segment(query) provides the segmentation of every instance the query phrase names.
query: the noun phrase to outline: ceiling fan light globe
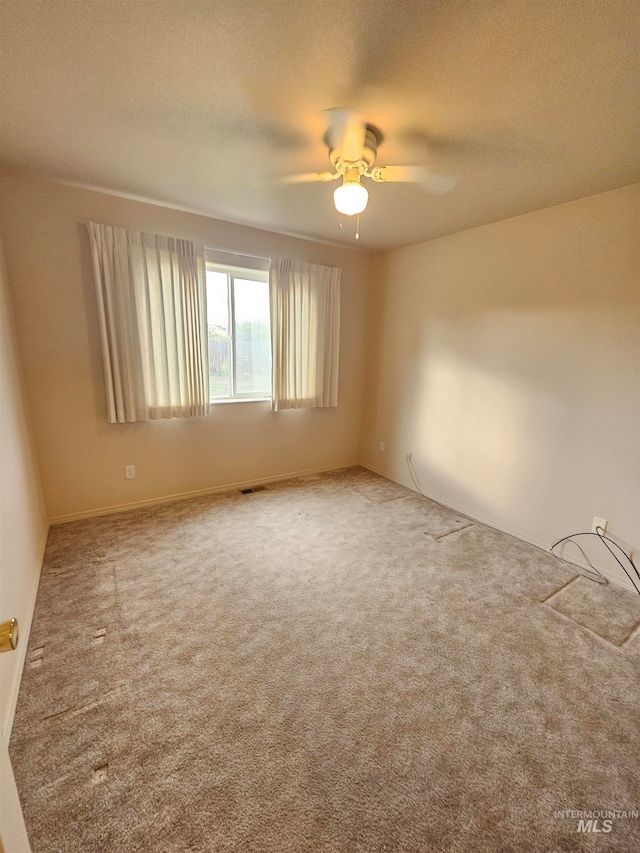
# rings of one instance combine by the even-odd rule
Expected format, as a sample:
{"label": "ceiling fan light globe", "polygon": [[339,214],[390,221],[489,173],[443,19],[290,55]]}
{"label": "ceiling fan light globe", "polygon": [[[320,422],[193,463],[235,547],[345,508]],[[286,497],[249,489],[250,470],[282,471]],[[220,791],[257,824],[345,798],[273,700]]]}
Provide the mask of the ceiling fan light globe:
{"label": "ceiling fan light globe", "polygon": [[358,182],[352,181],[345,181],[344,184],[336,188],[334,192],[334,203],[337,211],[343,214],[351,216],[363,212],[367,206],[368,198],[368,190]]}

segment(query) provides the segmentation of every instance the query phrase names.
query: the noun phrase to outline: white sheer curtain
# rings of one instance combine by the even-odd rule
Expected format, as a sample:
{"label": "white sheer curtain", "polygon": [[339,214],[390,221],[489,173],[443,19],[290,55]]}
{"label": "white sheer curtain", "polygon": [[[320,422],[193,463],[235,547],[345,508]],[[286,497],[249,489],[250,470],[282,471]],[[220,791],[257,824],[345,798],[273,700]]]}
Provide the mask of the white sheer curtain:
{"label": "white sheer curtain", "polygon": [[91,244],[105,376],[108,420],[115,423],[164,418],[201,416],[209,412],[209,399],[204,247],[189,241],[131,231],[90,222],[88,226]]}
{"label": "white sheer curtain", "polygon": [[279,258],[272,260],[270,272],[272,360],[272,407],[274,411],[290,408],[337,407],[338,397],[339,342],[340,334],[340,269]]}

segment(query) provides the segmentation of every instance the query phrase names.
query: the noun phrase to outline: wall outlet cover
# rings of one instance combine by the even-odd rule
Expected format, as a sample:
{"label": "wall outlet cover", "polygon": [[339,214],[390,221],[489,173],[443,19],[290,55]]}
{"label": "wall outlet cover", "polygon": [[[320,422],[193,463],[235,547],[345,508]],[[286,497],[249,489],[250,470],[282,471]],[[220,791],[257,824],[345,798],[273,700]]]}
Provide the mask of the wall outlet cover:
{"label": "wall outlet cover", "polygon": [[597,527],[603,535],[606,531],[608,521],[594,516],[591,532],[598,532]]}

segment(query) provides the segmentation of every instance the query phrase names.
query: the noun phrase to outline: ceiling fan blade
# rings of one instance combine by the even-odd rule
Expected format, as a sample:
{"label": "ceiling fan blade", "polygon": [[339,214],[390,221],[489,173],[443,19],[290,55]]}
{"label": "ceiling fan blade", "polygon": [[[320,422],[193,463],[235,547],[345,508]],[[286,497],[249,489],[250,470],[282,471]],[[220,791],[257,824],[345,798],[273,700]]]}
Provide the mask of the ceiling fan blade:
{"label": "ceiling fan blade", "polygon": [[339,173],[327,172],[314,172],[293,174],[280,177],[279,182],[287,184],[293,184],[313,182],[328,182],[340,177]]}
{"label": "ceiling fan blade", "polygon": [[395,136],[400,143],[418,149],[423,149],[430,155],[444,155],[450,157],[460,156],[489,158],[519,155],[521,148],[521,142],[518,138],[516,131],[499,131],[481,136],[449,136],[428,131],[418,127],[407,127],[400,130]]}
{"label": "ceiling fan blade", "polygon": [[444,194],[450,191],[456,183],[456,179],[451,176],[434,173],[423,166],[384,166],[371,169],[371,174],[374,180],[380,182],[408,182],[420,184],[427,191],[436,194]]}
{"label": "ceiling fan blade", "polygon": [[343,160],[354,162],[363,158],[366,129],[365,123],[361,115],[350,109],[339,108],[327,110],[328,122],[327,140],[331,149],[340,151]]}

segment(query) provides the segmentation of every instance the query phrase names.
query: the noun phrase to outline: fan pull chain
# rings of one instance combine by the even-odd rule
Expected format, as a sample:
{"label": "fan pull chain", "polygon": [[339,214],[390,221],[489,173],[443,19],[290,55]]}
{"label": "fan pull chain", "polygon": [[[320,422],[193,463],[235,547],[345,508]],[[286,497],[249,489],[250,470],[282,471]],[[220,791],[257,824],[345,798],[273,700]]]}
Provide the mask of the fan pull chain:
{"label": "fan pull chain", "polygon": [[356,228],[355,239],[358,240],[360,236],[359,231],[359,227],[360,215],[358,212],[356,220]]}

